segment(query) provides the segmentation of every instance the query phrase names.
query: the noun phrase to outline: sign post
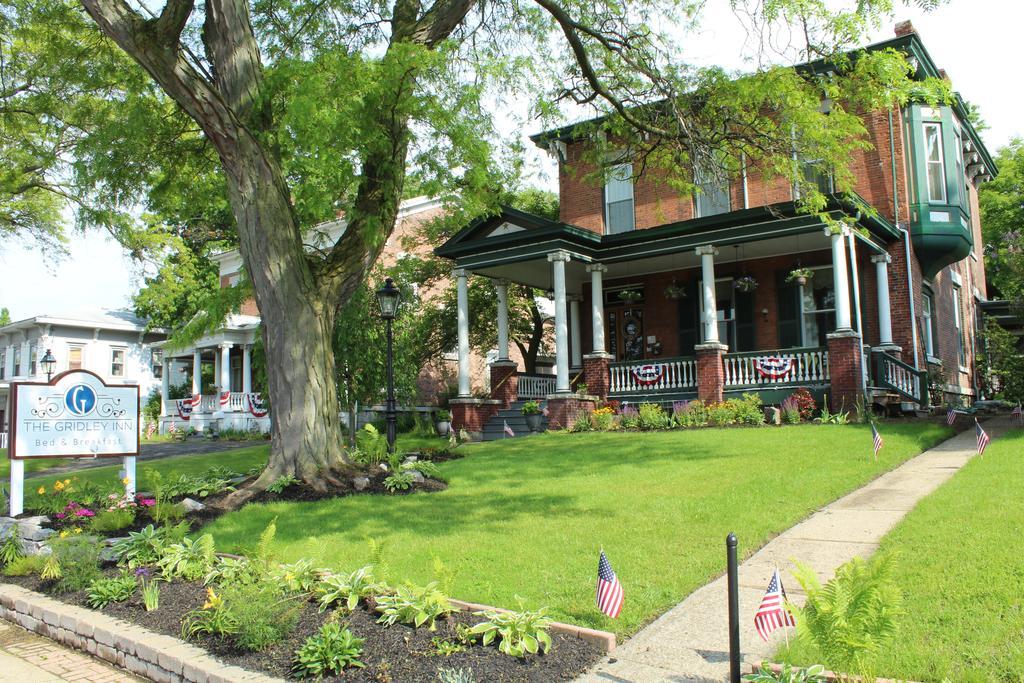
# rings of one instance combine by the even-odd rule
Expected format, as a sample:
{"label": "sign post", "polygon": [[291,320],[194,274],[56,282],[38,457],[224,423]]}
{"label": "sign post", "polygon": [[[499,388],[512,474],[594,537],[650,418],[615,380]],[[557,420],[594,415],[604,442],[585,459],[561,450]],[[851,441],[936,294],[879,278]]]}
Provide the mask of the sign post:
{"label": "sign post", "polygon": [[15,382],[11,388],[11,429],[8,452],[11,463],[11,482],[10,515],[15,516],[24,512],[24,463],[26,459],[47,458],[122,457],[124,461],[123,479],[127,480],[126,493],[133,495],[135,491],[135,458],[139,452],[139,387],[135,385],[108,385],[96,374],[83,370],[73,370],[58,375],[49,382]]}

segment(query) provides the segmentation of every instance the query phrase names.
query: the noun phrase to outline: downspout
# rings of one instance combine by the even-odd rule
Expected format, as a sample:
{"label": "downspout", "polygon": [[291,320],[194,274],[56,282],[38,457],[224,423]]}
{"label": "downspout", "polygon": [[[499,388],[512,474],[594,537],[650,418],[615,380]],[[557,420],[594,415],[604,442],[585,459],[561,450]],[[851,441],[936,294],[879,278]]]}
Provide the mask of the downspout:
{"label": "downspout", "polygon": [[899,214],[898,185],[897,168],[894,145],[894,134],[892,108],[888,112],[888,126],[893,187],[894,217],[894,222],[898,230],[902,231],[905,250],[905,260],[906,264],[910,320],[912,337],[914,368],[920,370],[918,347],[918,333],[914,292],[912,275],[910,241],[909,231],[900,225]]}

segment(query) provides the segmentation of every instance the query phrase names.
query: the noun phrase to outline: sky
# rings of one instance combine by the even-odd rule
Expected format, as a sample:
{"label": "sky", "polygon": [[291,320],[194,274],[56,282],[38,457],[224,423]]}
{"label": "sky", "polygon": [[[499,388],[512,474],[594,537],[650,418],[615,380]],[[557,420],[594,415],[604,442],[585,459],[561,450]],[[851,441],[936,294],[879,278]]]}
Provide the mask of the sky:
{"label": "sky", "polygon": [[[1024,14],[1024,4],[1016,0],[952,0],[930,14],[913,7],[898,7],[894,20],[871,36],[872,42],[891,38],[894,21],[910,18],[936,63],[947,71],[955,87],[965,99],[980,106],[982,116],[990,128],[980,134],[992,153],[1016,136],[1024,137],[1024,93],[1012,83],[1019,82],[1017,41]],[[0,245],[0,307],[7,307],[14,321],[39,315],[111,308],[130,307],[131,296],[140,286],[139,270],[114,241],[97,232],[70,235],[69,256],[59,260],[32,244],[13,240]],[[728,0],[708,0],[706,18],[699,34],[691,38],[685,55],[702,64],[716,63],[731,69],[741,69],[744,35],[728,7]],[[554,163],[526,140],[533,184],[554,189]],[[528,123],[522,127],[523,138],[537,130]]]}

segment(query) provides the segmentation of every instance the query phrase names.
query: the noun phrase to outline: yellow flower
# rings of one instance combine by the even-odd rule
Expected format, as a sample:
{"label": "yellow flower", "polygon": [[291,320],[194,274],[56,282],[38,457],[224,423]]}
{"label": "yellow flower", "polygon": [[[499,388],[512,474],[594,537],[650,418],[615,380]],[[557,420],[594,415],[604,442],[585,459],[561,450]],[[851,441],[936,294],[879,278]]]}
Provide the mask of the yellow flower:
{"label": "yellow flower", "polygon": [[59,534],[60,539],[61,538],[66,538],[69,534],[70,533],[66,530],[62,530]]}
{"label": "yellow flower", "polygon": [[74,528],[74,534],[78,534],[82,533],[82,528],[78,527]]}
{"label": "yellow flower", "polygon": [[70,485],[71,483],[71,479],[65,479],[64,482],[65,485]]}
{"label": "yellow flower", "polygon": [[45,487],[41,485],[37,491],[38,494],[41,495],[45,494]]}
{"label": "yellow flower", "polygon": [[212,587],[207,587],[207,593],[208,597],[202,608],[203,609],[216,609],[220,607],[222,603],[222,599],[216,595]]}
{"label": "yellow flower", "polygon": [[128,486],[130,482],[130,479],[126,477],[122,479],[122,484],[126,486]]}
{"label": "yellow flower", "polygon": [[60,491],[64,489],[65,485],[59,480],[54,483],[54,488],[56,491]]}

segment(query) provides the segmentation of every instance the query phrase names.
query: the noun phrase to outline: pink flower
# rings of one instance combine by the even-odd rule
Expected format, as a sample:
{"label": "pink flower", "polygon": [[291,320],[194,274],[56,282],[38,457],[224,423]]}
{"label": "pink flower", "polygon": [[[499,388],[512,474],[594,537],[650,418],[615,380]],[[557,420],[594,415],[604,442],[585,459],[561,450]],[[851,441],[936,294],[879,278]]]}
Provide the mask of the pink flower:
{"label": "pink flower", "polygon": [[145,507],[150,507],[155,505],[155,499],[148,498],[144,498],[139,500],[139,504]]}
{"label": "pink flower", "polygon": [[84,508],[80,508],[75,511],[75,515],[82,517],[91,517],[95,515],[94,511]]}
{"label": "pink flower", "polygon": [[65,518],[66,515],[63,513],[58,513],[55,515],[57,519],[61,519]]}

